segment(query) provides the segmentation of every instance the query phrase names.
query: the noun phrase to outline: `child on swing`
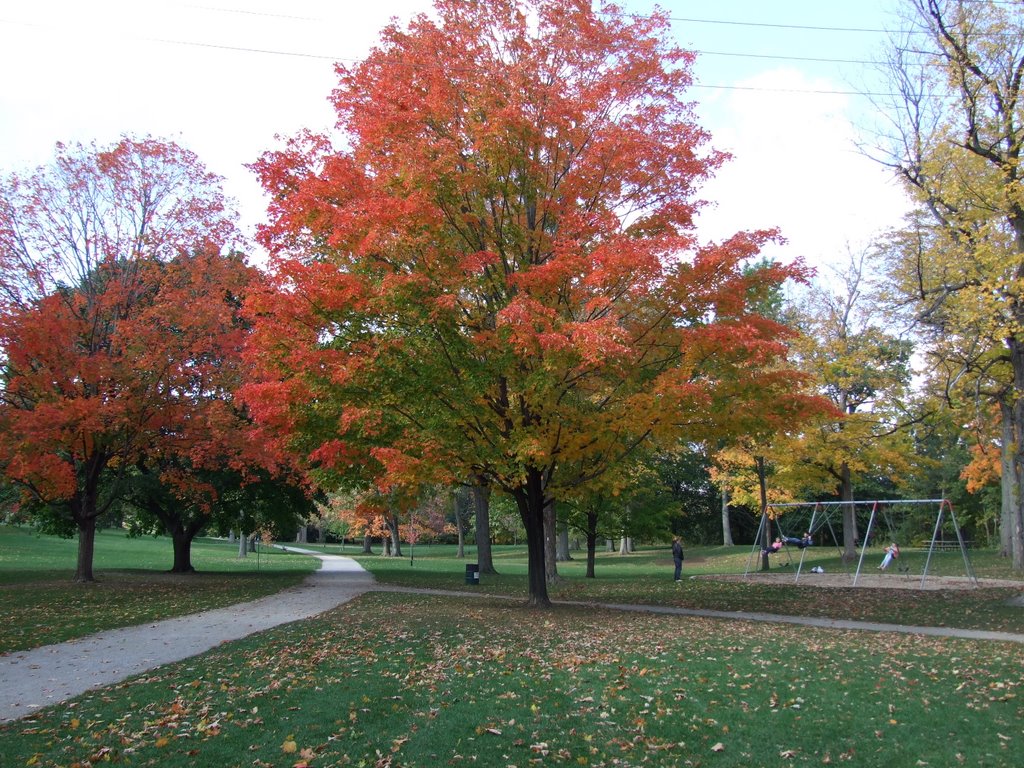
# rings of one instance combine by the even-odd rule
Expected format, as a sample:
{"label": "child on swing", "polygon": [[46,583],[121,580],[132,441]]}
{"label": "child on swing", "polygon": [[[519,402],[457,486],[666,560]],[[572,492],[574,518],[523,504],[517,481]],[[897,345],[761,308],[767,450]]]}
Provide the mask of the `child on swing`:
{"label": "child on swing", "polygon": [[765,549],[762,550],[762,554],[773,554],[778,552],[782,547],[783,543],[780,537],[776,537],[774,541]]}
{"label": "child on swing", "polygon": [[892,542],[890,545],[884,548],[885,555],[882,562],[877,568],[881,570],[886,570],[893,560],[899,558],[899,549],[896,543]]}

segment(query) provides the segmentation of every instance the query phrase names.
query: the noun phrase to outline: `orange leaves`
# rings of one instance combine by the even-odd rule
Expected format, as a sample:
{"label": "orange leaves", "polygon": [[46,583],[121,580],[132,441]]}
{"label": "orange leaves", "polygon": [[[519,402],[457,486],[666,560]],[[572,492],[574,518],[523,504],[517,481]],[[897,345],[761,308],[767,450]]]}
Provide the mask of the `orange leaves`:
{"label": "orange leaves", "polygon": [[[3,347],[6,390],[2,420],[10,438],[0,450],[0,462],[11,468],[17,481],[47,499],[93,498],[94,489],[81,488],[79,483],[96,484],[109,462],[132,463],[140,453],[183,449],[193,457],[205,455],[182,437],[183,422],[219,431],[225,414],[218,404],[239,385],[237,359],[244,332],[235,315],[250,274],[239,258],[222,256],[221,249],[233,247],[235,234],[217,178],[206,171],[193,154],[170,142],[125,138],[110,148],[59,146],[53,168],[41,169],[28,180],[8,179],[0,192],[7,204],[0,216],[17,216],[21,240],[4,244],[16,251],[18,268],[0,274],[0,293],[19,299],[0,310],[0,343]],[[57,220],[80,221],[81,228],[64,227]],[[219,401],[204,414],[201,402]]]}
{"label": "orange leaves", "polygon": [[340,469],[348,466],[355,454],[340,440],[328,440],[310,454],[309,458],[311,462],[333,469]]}
{"label": "orange leaves", "polygon": [[329,467],[351,466],[347,480],[405,498],[415,486],[439,477],[481,475],[515,495],[543,476],[547,493],[593,481],[648,437],[672,441],[731,435],[799,412],[791,395],[802,383],[783,369],[789,331],[757,314],[760,300],[803,271],[774,264],[748,274],[743,267],[774,232],[742,233],[722,243],[698,248],[693,231],[697,188],[725,158],[710,150],[685,98],[692,57],[675,47],[664,15],[634,19],[594,12],[588,3],[438,0],[434,17],[419,17],[405,30],[393,24],[363,62],[341,69],[334,101],[345,142],[333,148],[321,137],[303,136],[281,153],[263,157],[258,170],[274,200],[267,242],[274,249],[275,289],[254,305],[259,324],[250,354],[264,383],[251,387],[254,414],[266,425],[280,425],[301,457]]}
{"label": "orange leaves", "polygon": [[1001,477],[1002,469],[1001,447],[991,443],[986,444],[975,444],[971,446],[971,462],[961,471],[960,478],[965,480],[968,492],[975,493],[989,484]]}

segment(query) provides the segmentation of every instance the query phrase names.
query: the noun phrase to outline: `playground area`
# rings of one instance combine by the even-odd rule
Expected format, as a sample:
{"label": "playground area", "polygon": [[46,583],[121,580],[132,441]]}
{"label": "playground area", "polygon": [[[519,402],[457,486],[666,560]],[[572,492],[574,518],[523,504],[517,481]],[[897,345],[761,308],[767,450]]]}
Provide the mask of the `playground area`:
{"label": "playground area", "polygon": [[964,536],[950,501],[943,499],[794,503],[767,505],[741,579],[766,583],[790,582],[825,587],[856,587],[911,590],[974,589],[985,586],[1008,586],[999,580],[977,578],[969,555],[970,543]]}

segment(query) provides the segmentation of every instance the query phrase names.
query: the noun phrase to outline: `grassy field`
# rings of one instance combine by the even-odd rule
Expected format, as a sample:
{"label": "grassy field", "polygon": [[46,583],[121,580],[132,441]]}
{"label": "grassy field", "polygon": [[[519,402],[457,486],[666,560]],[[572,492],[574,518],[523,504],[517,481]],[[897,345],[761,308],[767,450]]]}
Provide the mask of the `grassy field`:
{"label": "grassy field", "polygon": [[254,552],[244,559],[237,558],[237,544],[200,538],[193,545],[194,574],[179,575],[167,573],[172,561],[171,542],[166,538],[128,539],[123,532],[105,531],[97,535],[95,559],[96,584],[73,584],[77,541],[38,535],[27,528],[0,527],[0,654],[70,639],[106,629],[132,625],[252,600],[296,584],[316,567],[316,560],[262,547],[258,559]]}
{"label": "grassy field", "polygon": [[[836,550],[822,548],[808,555],[800,583],[793,582],[796,561],[773,559],[773,571],[783,575],[778,583],[766,584],[743,580],[728,581],[703,577],[744,574],[750,554],[749,547],[712,547],[688,549],[682,585],[672,582],[672,561],[667,548],[645,550],[623,557],[615,553],[598,553],[594,579],[585,579],[585,555],[581,553],[573,562],[559,563],[559,573],[566,578],[548,589],[552,599],[607,604],[645,604],[728,611],[752,611],[927,626],[945,626],[1024,633],[1024,609],[1006,602],[1024,591],[1020,574],[1014,574],[1006,560],[987,550],[972,551],[971,560],[978,577],[1009,580],[1009,586],[972,589],[824,589],[815,585],[815,575],[806,572],[813,565],[821,565],[830,574],[847,574]],[[472,549],[462,561],[455,558],[453,546],[419,546],[400,559],[358,555],[354,547],[327,546],[323,551],[354,556],[382,583],[443,589],[472,589],[487,594],[515,596],[527,594],[526,561],[521,548],[497,547],[493,558],[498,575],[484,575],[478,587],[465,587],[465,565],[474,560]],[[930,566],[930,573],[960,576],[965,570],[960,553],[936,553]],[[915,585],[920,581],[893,570],[884,575],[896,586]],[[910,553],[903,558],[914,574],[923,571],[923,553]],[[865,570],[877,575],[873,565],[881,561],[881,550],[865,556]]]}
{"label": "grassy field", "polygon": [[403,766],[771,766],[839,764],[869,766],[1017,766],[1024,733],[1021,682],[1022,646],[622,613],[574,606],[541,613],[504,600],[373,593],[319,618],[275,629],[1,727],[4,766],[59,766],[117,764],[140,766]]}
{"label": "grassy field", "polygon": [[[373,592],[322,616],[252,636],[0,727],[0,766],[207,765],[267,768],[466,766],[769,766],[845,764],[867,766],[1017,766],[1024,741],[1023,645],[619,612],[587,605],[561,605],[550,611],[534,611],[498,596],[525,596],[525,562],[521,548],[496,549],[497,576],[484,576],[479,588],[465,585],[465,560],[455,559],[452,547],[416,546],[414,560],[359,556],[380,582],[475,592],[475,597]],[[693,548],[687,554],[684,583],[673,584],[668,550],[649,550],[625,557],[602,553],[594,580],[582,579],[583,561],[560,564],[565,580],[551,589],[554,599],[660,604],[892,620],[895,613],[913,623],[1021,630],[1023,608],[1006,606],[1006,598],[1024,591],[1024,583],[1002,589],[930,592],[854,589],[706,580],[699,575],[743,572],[748,549]],[[0,590],[28,595],[52,584],[58,596],[78,586],[54,581],[52,541],[20,538],[25,532],[0,532]],[[118,573],[158,580],[168,574],[133,567],[168,567],[167,540],[129,540],[105,533],[106,565],[98,568],[102,589],[122,593]],[[305,557],[264,554],[259,575],[253,562],[235,563],[233,549],[220,542],[201,542],[209,548],[211,583],[296,577],[309,567]],[[993,553],[975,552],[974,568],[988,579],[1013,575]],[[166,611],[195,603],[189,588],[174,590]],[[19,624],[21,607],[3,607],[4,625]],[[823,551],[816,554],[828,568],[840,567]],[[25,552],[25,570],[18,567],[18,548]],[[943,558],[938,567],[955,571],[955,564]]]}

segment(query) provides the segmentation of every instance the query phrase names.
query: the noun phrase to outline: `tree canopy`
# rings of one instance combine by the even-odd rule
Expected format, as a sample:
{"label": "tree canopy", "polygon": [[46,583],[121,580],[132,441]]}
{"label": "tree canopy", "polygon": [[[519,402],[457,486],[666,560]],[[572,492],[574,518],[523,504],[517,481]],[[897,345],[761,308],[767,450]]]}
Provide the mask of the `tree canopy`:
{"label": "tree canopy", "polygon": [[92,581],[92,549],[96,518],[116,500],[124,472],[160,438],[162,450],[200,450],[180,429],[191,420],[188,436],[199,435],[198,421],[214,426],[228,406],[210,393],[221,392],[224,349],[240,346],[240,339],[225,332],[223,295],[237,289],[221,251],[234,243],[234,226],[217,178],[207,172],[193,154],[170,142],[124,138],[109,148],[58,145],[54,163],[27,176],[11,175],[0,184],[0,347],[3,351],[0,398],[0,468],[27,496],[63,512],[79,529],[79,557],[75,580]]}
{"label": "tree canopy", "polygon": [[1020,160],[1024,139],[1024,105],[1021,88],[1024,77],[1024,7],[1017,3],[969,2],[962,0],[905,0],[908,38],[892,40],[888,65],[895,102],[888,106],[892,121],[885,161],[895,168],[920,207],[891,242],[890,274],[923,330],[934,366],[951,398],[962,397],[956,385],[972,381],[971,388],[996,406],[1004,423],[1003,440],[1007,510],[1002,526],[1011,532],[1014,567],[1024,570],[1024,496],[1019,492],[1024,469],[1024,202]]}
{"label": "tree canopy", "polygon": [[798,393],[800,378],[784,367],[788,329],[755,311],[759,298],[803,269],[772,264],[746,275],[744,265],[774,232],[740,233],[722,243],[699,243],[694,232],[698,188],[725,160],[698,125],[686,96],[693,55],[670,43],[668,17],[595,12],[585,0],[471,3],[437,0],[434,16],[419,16],[406,28],[390,25],[364,62],[340,69],[334,101],[342,136],[336,141],[306,133],[254,166],[273,199],[262,237],[271,254],[275,286],[252,305],[260,319],[251,353],[264,375],[245,394],[270,439],[277,434],[312,465],[369,479],[383,489],[445,478],[477,477],[515,498],[528,535],[531,604],[545,605],[542,514],[545,503],[595,480],[643,441],[676,441],[794,421],[815,401]]}

